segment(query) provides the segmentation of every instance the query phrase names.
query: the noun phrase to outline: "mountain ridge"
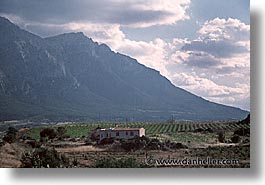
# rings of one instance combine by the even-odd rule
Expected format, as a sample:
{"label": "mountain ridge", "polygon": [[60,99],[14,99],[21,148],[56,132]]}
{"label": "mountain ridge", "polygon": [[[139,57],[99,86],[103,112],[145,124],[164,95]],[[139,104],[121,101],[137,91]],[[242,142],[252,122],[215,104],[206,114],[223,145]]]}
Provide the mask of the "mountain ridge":
{"label": "mountain ridge", "polygon": [[42,38],[20,28],[4,18],[0,18],[0,107],[1,112],[0,117],[1,120],[22,118],[27,119],[41,119],[48,118],[52,120],[65,120],[112,121],[123,121],[128,119],[131,121],[164,121],[168,119],[173,115],[176,120],[187,120],[200,121],[219,120],[242,119],[246,116],[248,112],[241,109],[210,102],[174,85],[157,71],[140,64],[137,60],[125,55],[113,52],[106,44],[100,44],[85,36],[82,32],[72,33],[66,33],[51,37]]}

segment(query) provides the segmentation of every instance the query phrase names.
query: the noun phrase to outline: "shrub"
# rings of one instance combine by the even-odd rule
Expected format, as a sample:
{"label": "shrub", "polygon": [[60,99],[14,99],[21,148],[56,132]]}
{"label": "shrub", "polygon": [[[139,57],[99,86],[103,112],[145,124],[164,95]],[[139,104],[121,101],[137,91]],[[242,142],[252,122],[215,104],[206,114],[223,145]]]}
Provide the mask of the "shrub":
{"label": "shrub", "polygon": [[137,162],[135,158],[127,157],[129,158],[121,158],[119,159],[111,157],[105,157],[107,158],[103,158],[96,161],[93,167],[98,168],[138,168],[145,167],[145,165],[138,163]]}
{"label": "shrub", "polygon": [[112,138],[105,138],[100,141],[100,145],[103,145],[110,144],[114,143],[114,139]]}
{"label": "shrub", "polygon": [[208,128],[204,131],[211,133],[213,133],[213,129],[209,128]]}
{"label": "shrub", "polygon": [[187,146],[182,144],[183,143],[175,143],[177,144],[174,143],[172,148],[179,149],[184,149],[189,148]]}
{"label": "shrub", "polygon": [[240,136],[236,134],[231,137],[231,142],[234,143],[239,143],[241,140]]}
{"label": "shrub", "polygon": [[60,138],[64,138],[66,134],[67,130],[65,127],[59,127],[55,130],[57,130],[57,136]]}
{"label": "shrub", "polygon": [[25,140],[24,142],[29,145],[33,148],[37,148],[41,146],[41,144],[37,141],[34,139],[27,139],[29,140]]}
{"label": "shrub", "polygon": [[47,148],[38,148],[31,151],[27,152],[23,154],[21,162],[22,162],[22,167],[27,168],[52,168],[67,167],[71,166],[69,164],[69,160],[63,155],[59,155],[57,151],[55,149]]}
{"label": "shrub", "polygon": [[157,139],[151,139],[146,148],[152,150],[157,150],[161,149],[162,143]]}
{"label": "shrub", "polygon": [[224,132],[219,132],[218,135],[218,140],[220,143],[224,143],[225,141],[225,137]]}
{"label": "shrub", "polygon": [[17,129],[16,129],[13,127],[9,127],[6,134],[3,138],[4,143],[5,142],[12,143],[16,141],[17,131],[18,133]]}
{"label": "shrub", "polygon": [[199,129],[195,129],[194,132],[203,132],[205,130],[201,128],[197,128]]}
{"label": "shrub", "polygon": [[250,134],[250,129],[248,128],[239,128],[241,129],[237,129],[234,133],[234,135],[245,136]]}
{"label": "shrub", "polygon": [[42,138],[44,138],[48,137],[50,139],[54,139],[57,135],[57,131],[51,128],[47,128],[43,129],[40,133],[40,137]]}
{"label": "shrub", "polygon": [[74,167],[77,167],[78,166],[78,162],[76,158],[75,157],[72,163]]}
{"label": "shrub", "polygon": [[127,151],[136,150],[143,148],[145,145],[145,143],[138,139],[132,139],[130,140],[125,140],[121,142],[121,148],[122,148]]}

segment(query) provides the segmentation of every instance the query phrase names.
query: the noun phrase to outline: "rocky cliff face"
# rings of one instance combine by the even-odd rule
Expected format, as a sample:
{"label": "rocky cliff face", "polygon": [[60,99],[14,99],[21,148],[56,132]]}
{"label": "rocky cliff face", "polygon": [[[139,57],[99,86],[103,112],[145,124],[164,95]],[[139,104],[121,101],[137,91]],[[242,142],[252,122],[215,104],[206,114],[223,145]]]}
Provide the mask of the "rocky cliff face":
{"label": "rocky cliff face", "polygon": [[45,118],[66,120],[73,119],[96,121],[100,120],[105,121],[124,121],[125,119],[133,121],[164,121],[168,119],[173,115],[175,119],[190,120],[217,120],[240,119],[244,118],[248,112],[239,109],[210,102],[194,95],[180,88],[174,86],[169,80],[164,77],[157,71],[146,67],[130,57],[114,52],[105,44],[99,44],[88,38],[82,33],[68,33],[44,39],[21,29],[4,18],[0,18],[0,119],[22,119],[26,118],[37,119],[41,119]]}

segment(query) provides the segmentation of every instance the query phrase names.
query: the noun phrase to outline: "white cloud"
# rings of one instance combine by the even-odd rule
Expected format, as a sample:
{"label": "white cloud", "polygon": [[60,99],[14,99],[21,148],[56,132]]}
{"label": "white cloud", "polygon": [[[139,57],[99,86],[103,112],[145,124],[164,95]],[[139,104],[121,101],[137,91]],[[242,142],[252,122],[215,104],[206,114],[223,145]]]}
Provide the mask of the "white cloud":
{"label": "white cloud", "polygon": [[204,24],[198,32],[199,36],[198,38],[187,43],[171,57],[175,64],[175,71],[171,71],[171,79],[176,85],[184,88],[198,95],[213,101],[230,105],[239,106],[245,109],[249,109],[250,105],[249,99],[250,93],[250,42],[249,38],[250,30],[250,26],[243,23],[236,19],[221,19],[217,18],[206,22]]}
{"label": "white cloud", "polygon": [[125,4],[132,3],[132,7],[138,10],[145,11],[151,11],[162,12],[166,13],[166,16],[164,16],[155,20],[149,21],[144,21],[137,23],[131,25],[131,26],[138,27],[147,27],[157,25],[167,25],[174,24],[179,21],[191,18],[186,14],[186,10],[187,10],[190,4],[190,0],[166,0],[168,1],[162,0],[146,0],[140,1],[130,0],[125,2],[127,3]]}
{"label": "white cloud", "polygon": [[239,20],[230,18],[226,20],[225,19],[215,18],[215,19],[208,21],[206,21],[202,27],[198,32],[200,35],[199,39],[204,40],[204,39],[217,40],[228,40],[232,41],[239,42],[245,41],[248,42],[250,38],[250,25],[247,25],[243,23]]}

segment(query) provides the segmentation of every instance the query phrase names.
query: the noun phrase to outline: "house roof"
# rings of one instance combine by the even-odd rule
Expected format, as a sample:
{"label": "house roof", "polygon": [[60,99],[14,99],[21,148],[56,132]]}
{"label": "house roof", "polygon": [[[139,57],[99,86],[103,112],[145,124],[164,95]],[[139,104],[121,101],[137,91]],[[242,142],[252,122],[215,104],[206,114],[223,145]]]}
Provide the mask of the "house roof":
{"label": "house roof", "polygon": [[113,128],[113,130],[118,131],[133,131],[142,129],[144,128],[127,128],[115,127],[117,128]]}
{"label": "house roof", "polygon": [[129,128],[115,127],[116,128],[112,128],[98,129],[101,131],[139,131],[141,129],[145,129],[143,128]]}

